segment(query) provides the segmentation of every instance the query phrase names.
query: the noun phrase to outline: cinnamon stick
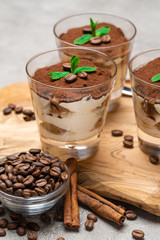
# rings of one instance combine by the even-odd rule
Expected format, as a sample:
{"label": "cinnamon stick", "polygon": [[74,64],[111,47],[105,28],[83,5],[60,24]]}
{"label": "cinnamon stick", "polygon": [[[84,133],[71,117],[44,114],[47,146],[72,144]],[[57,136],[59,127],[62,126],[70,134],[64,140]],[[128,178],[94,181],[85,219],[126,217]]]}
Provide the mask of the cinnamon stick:
{"label": "cinnamon stick", "polygon": [[80,190],[80,191],[85,193],[91,197],[98,200],[103,203],[114,209],[114,210],[123,215],[125,214],[125,210],[118,206],[107,200],[95,193],[79,185],[77,185],[77,189]]}
{"label": "cinnamon stick", "polygon": [[[125,219],[125,216],[114,209],[110,206],[99,200],[91,196],[93,194],[94,196],[94,193],[82,187],[78,186],[77,195],[79,203],[80,202],[91,209],[93,211],[97,214],[104,218],[112,221],[118,224],[118,225],[122,225]],[[89,194],[85,193],[88,192]],[[102,198],[99,196],[98,196],[98,197]],[[107,202],[109,202],[108,200]]]}
{"label": "cinnamon stick", "polygon": [[77,190],[76,192],[77,186],[77,172],[76,174],[77,160],[74,158],[69,158],[68,160],[67,158],[66,165],[67,165],[70,172],[70,182],[69,187],[65,195],[64,202],[64,224],[66,228],[73,229],[78,229],[80,226],[79,214],[79,210],[77,196]]}

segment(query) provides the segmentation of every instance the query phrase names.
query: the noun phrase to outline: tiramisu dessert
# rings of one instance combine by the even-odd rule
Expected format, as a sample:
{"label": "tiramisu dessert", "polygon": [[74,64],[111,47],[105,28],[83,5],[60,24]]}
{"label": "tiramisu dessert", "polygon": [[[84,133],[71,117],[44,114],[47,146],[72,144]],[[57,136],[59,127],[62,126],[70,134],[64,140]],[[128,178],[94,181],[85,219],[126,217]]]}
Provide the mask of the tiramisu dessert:
{"label": "tiramisu dessert", "polygon": [[[74,45],[86,47],[95,49],[104,53],[110,56],[115,62],[117,66],[117,71],[116,80],[113,91],[111,99],[112,105],[111,109],[117,105],[117,101],[121,94],[124,80],[125,80],[127,68],[127,64],[131,50],[132,46],[132,39],[135,33],[135,28],[131,23],[127,22],[128,26],[127,24],[126,29],[123,22],[121,29],[121,20],[116,19],[113,21],[114,16],[112,16],[111,21],[105,22],[105,13],[104,16],[104,21],[102,22],[97,18],[96,14],[94,20],[88,16],[87,24],[83,26],[85,16],[79,14],[79,23],[75,15],[70,18],[70,26],[68,26],[67,18],[58,22],[55,26],[54,31],[56,38],[58,47]],[[63,32],[58,29],[62,28],[63,24],[65,25]],[[129,29],[129,23],[131,29],[130,34],[126,33]],[[104,63],[98,61],[99,66]],[[115,20],[117,20],[117,27],[115,24]],[[76,27],[71,27],[75,25]]]}
{"label": "tiramisu dessert", "polygon": [[[88,147],[93,148],[87,155],[91,155],[98,149],[94,150],[93,141],[95,146],[99,140],[100,134],[102,130],[106,115],[111,91],[113,86],[113,80],[111,72],[98,67],[91,61],[86,58],[80,59],[74,54],[69,62],[60,62],[54,65],[49,66],[37,69],[33,76],[34,81],[30,82],[32,99],[35,110],[37,116],[42,145],[43,150],[46,152],[59,155],[63,155],[63,150],[67,148],[73,156],[77,149],[80,145],[82,154],[78,155],[79,159],[85,158],[85,151]],[[55,145],[60,148],[58,153],[54,148]]]}
{"label": "tiramisu dessert", "polygon": [[[145,150],[147,152],[156,155],[156,154],[160,155],[160,57],[159,57],[134,70],[133,75],[131,75],[133,81],[132,85],[134,104],[136,118],[137,122],[139,139],[142,145],[142,149],[145,142],[149,144],[147,149],[146,147]],[[151,149],[148,147],[151,146]]]}

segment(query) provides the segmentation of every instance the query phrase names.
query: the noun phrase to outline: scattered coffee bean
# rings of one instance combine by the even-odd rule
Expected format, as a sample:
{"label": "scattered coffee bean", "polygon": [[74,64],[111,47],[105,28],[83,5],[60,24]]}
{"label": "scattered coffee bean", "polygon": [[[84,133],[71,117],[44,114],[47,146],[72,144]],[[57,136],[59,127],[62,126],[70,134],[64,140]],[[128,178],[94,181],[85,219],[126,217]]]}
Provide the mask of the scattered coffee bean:
{"label": "scattered coffee bean", "polygon": [[64,71],[69,71],[70,73],[71,68],[71,64],[69,63],[64,63],[63,66]]}
{"label": "scattered coffee bean", "polygon": [[87,79],[87,73],[83,71],[81,73],[80,71],[77,75],[78,77],[83,79]]}
{"label": "scattered coffee bean", "polygon": [[8,107],[12,109],[13,110],[14,110],[16,106],[14,106],[16,105],[11,103],[7,105],[9,106]]}
{"label": "scattered coffee bean", "polygon": [[83,31],[84,34],[92,34],[92,32],[91,28],[84,28]]}
{"label": "scattered coffee bean", "polygon": [[12,111],[13,110],[9,107],[3,109],[3,114],[5,115],[9,115]]}
{"label": "scattered coffee bean", "polygon": [[31,110],[25,109],[27,110],[23,110],[23,114],[27,116],[32,116],[34,112]]}
{"label": "scattered coffee bean", "polygon": [[123,146],[126,148],[133,148],[133,142],[125,140],[123,142]]}
{"label": "scattered coffee bean", "polygon": [[144,237],[144,232],[141,230],[133,230],[132,233],[133,238],[138,239],[143,239]]}
{"label": "scattered coffee bean", "polygon": [[49,214],[47,213],[42,213],[40,217],[42,221],[48,225],[51,223],[51,218]]}
{"label": "scattered coffee bean", "polygon": [[36,240],[38,236],[37,232],[33,231],[30,231],[30,233],[29,231],[27,235],[28,239],[29,240]]}
{"label": "scattered coffee bean", "polygon": [[0,228],[0,237],[2,237],[6,236],[6,231],[4,229]]}
{"label": "scattered coffee bean", "polygon": [[85,227],[87,231],[91,231],[93,229],[94,225],[94,221],[92,220],[86,220],[85,225]]}
{"label": "scattered coffee bean", "polygon": [[97,222],[98,219],[96,215],[94,214],[88,214],[87,217],[88,220],[94,220],[92,221]]}
{"label": "scattered coffee bean", "polygon": [[122,136],[123,135],[123,131],[119,130],[115,129],[117,130],[112,130],[112,132],[111,130],[112,136],[119,137],[117,136]]}
{"label": "scattered coffee bean", "polygon": [[133,220],[137,218],[137,214],[133,211],[131,210],[127,210],[125,213],[128,220]]}
{"label": "scattered coffee bean", "polygon": [[17,234],[20,236],[24,236],[26,233],[26,228],[25,227],[21,227],[21,226],[17,228]]}
{"label": "scattered coffee bean", "polygon": [[67,75],[66,74],[65,79],[66,83],[72,83],[76,81],[77,79],[77,75],[76,75],[72,73],[71,73]]}
{"label": "scattered coffee bean", "polygon": [[17,221],[19,217],[20,218],[22,215],[21,214],[13,212],[9,212],[9,213],[10,218],[14,221]]}
{"label": "scattered coffee bean", "polygon": [[132,142],[133,140],[133,136],[129,135],[125,135],[124,138],[125,140],[130,141]]}
{"label": "scattered coffee bean", "polygon": [[1,218],[0,221],[0,228],[6,228],[7,224],[8,224],[8,220],[4,218]]}
{"label": "scattered coffee bean", "polygon": [[65,240],[65,238],[61,237],[60,237],[56,240]]}
{"label": "scattered coffee bean", "polygon": [[18,114],[22,113],[23,109],[23,107],[16,107],[15,109],[15,113]]}
{"label": "scattered coffee bean", "polygon": [[2,215],[6,212],[5,211],[3,207],[0,207],[0,215]]}
{"label": "scattered coffee bean", "polygon": [[27,227],[31,230],[35,231],[39,231],[40,228],[38,224],[34,222],[29,222],[28,224],[27,222]]}
{"label": "scattered coffee bean", "polygon": [[150,158],[149,159],[151,163],[156,165],[157,163],[158,165],[159,159],[158,158],[152,155],[148,157]]}
{"label": "scattered coffee bean", "polygon": [[101,37],[101,41],[104,43],[108,43],[112,40],[111,39],[110,35],[106,34],[108,35],[104,35]]}
{"label": "scattered coffee bean", "polygon": [[97,45],[101,44],[102,41],[100,37],[93,37],[90,39],[90,43],[94,45]]}
{"label": "scattered coffee bean", "polygon": [[41,149],[30,149],[29,152],[34,155],[39,154],[41,151]]}
{"label": "scattered coffee bean", "polygon": [[18,223],[16,222],[11,222],[7,224],[8,231],[9,230],[13,230],[17,229],[18,225]]}
{"label": "scattered coffee bean", "polygon": [[27,122],[28,121],[32,121],[32,117],[31,116],[27,116],[22,118]]}

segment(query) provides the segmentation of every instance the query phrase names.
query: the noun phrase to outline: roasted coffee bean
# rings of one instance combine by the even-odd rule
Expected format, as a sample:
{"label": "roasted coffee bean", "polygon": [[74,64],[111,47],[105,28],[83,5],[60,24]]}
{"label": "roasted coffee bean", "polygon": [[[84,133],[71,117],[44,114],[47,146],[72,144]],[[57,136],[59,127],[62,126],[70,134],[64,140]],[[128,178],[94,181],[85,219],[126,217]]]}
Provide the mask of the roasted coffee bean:
{"label": "roasted coffee bean", "polygon": [[23,114],[27,116],[32,116],[33,115],[33,111],[31,110],[25,109],[27,110],[23,110]]}
{"label": "roasted coffee bean", "polygon": [[27,227],[31,230],[35,231],[39,231],[40,228],[38,224],[34,222],[29,222],[28,224],[27,222]]}
{"label": "roasted coffee bean", "polygon": [[1,218],[0,221],[0,228],[6,228],[7,224],[8,224],[8,220],[4,218]]}
{"label": "roasted coffee bean", "polygon": [[24,178],[23,182],[25,186],[28,186],[32,184],[35,180],[33,176],[31,175],[29,175],[25,178]]}
{"label": "roasted coffee bean", "polygon": [[25,198],[31,197],[32,195],[32,191],[29,189],[24,189],[22,193]]}
{"label": "roasted coffee bean", "polygon": [[26,163],[21,163],[23,164],[19,167],[19,171],[26,171],[30,168],[30,164]]}
{"label": "roasted coffee bean", "polygon": [[77,79],[77,75],[72,73],[71,73],[67,75],[66,74],[65,79],[66,83],[72,83],[76,81]]}
{"label": "roasted coffee bean", "polygon": [[94,220],[92,221],[97,222],[98,219],[96,215],[94,214],[88,214],[87,217],[88,220]]}
{"label": "roasted coffee bean", "polygon": [[18,218],[18,224],[23,227],[26,227],[27,226],[27,222],[26,217],[25,219],[22,215],[22,217]]}
{"label": "roasted coffee bean", "polygon": [[29,231],[27,235],[28,239],[29,240],[36,240],[38,236],[37,232],[33,231],[30,231],[30,233]]}
{"label": "roasted coffee bean", "polygon": [[16,231],[19,236],[24,236],[26,233],[26,228],[24,227],[19,226],[17,229],[17,231]]}
{"label": "roasted coffee bean", "polygon": [[129,135],[125,135],[124,138],[125,140],[130,141],[132,142],[133,140],[133,136]]}
{"label": "roasted coffee bean", "polygon": [[40,179],[36,181],[35,184],[37,187],[43,187],[47,184],[47,180],[45,179]]}
{"label": "roasted coffee bean", "polygon": [[78,77],[83,79],[87,79],[87,73],[83,71],[81,73],[80,71],[77,75]]}
{"label": "roasted coffee bean", "polygon": [[6,231],[4,229],[0,228],[0,237],[2,237],[6,236]]}
{"label": "roasted coffee bean", "polygon": [[13,185],[12,181],[8,179],[6,180],[5,181],[5,182],[8,188],[12,187]]}
{"label": "roasted coffee bean", "polygon": [[31,191],[31,196],[34,197],[39,196],[38,193],[34,190]]}
{"label": "roasted coffee bean", "polygon": [[50,159],[45,158],[41,158],[43,159],[40,159],[40,162],[45,165],[50,165]]}
{"label": "roasted coffee bean", "polygon": [[101,37],[101,41],[104,43],[108,43],[112,40],[111,39],[110,35],[106,34],[108,35],[104,35]]}
{"label": "roasted coffee bean", "polygon": [[46,184],[44,188],[44,189],[46,192],[47,194],[52,188],[51,184]]}
{"label": "roasted coffee bean", "polygon": [[14,175],[11,173],[8,174],[8,179],[12,181],[13,181]]}
{"label": "roasted coffee bean", "polygon": [[143,239],[144,237],[144,232],[141,230],[133,230],[132,233],[133,238],[138,239]]}
{"label": "roasted coffee bean", "polygon": [[9,115],[12,111],[13,110],[9,107],[3,109],[3,114],[5,115]]}
{"label": "roasted coffee bean", "polygon": [[17,169],[14,168],[12,173],[14,173],[12,174],[16,176],[18,173]]}
{"label": "roasted coffee bean", "polygon": [[7,187],[5,183],[1,180],[0,183],[0,190],[4,191]]}
{"label": "roasted coffee bean", "polygon": [[56,191],[61,185],[61,183],[60,182],[56,182],[54,187],[54,191]]}
{"label": "roasted coffee bean", "polygon": [[57,161],[59,162],[56,162],[51,164],[51,168],[56,167],[62,168],[61,167],[61,162]]}
{"label": "roasted coffee bean", "polygon": [[0,207],[0,215],[2,215],[6,212],[5,211],[3,207]]}
{"label": "roasted coffee bean", "polygon": [[32,165],[35,165],[37,167],[44,167],[45,165],[40,162],[33,162]]}
{"label": "roasted coffee bean", "polygon": [[64,63],[63,66],[64,71],[69,71],[70,73],[71,68],[71,64],[69,63]]}
{"label": "roasted coffee bean", "polygon": [[112,135],[112,136],[119,137],[117,136],[122,136],[123,135],[123,131],[119,130],[113,130],[111,131]]}
{"label": "roasted coffee bean", "polygon": [[9,214],[10,218],[14,221],[18,220],[18,217],[19,219],[22,215],[18,213],[13,212],[9,212]]}
{"label": "roasted coffee bean", "polygon": [[32,176],[38,178],[36,177],[40,177],[39,176],[41,173],[42,172],[38,169],[32,173]]}
{"label": "roasted coffee bean", "polygon": [[41,149],[30,149],[29,152],[34,155],[39,154],[41,151]]}
{"label": "roasted coffee bean", "polygon": [[9,187],[11,188],[6,188],[5,191],[7,194],[13,195],[13,187]]}
{"label": "roasted coffee bean", "polygon": [[61,237],[60,237],[56,240],[65,240],[65,238]]}
{"label": "roasted coffee bean", "polygon": [[85,225],[85,227],[87,231],[91,231],[93,229],[94,225],[94,221],[92,220],[86,220]]}
{"label": "roasted coffee bean", "polygon": [[133,148],[133,142],[125,140],[123,142],[123,146],[126,148]]}
{"label": "roasted coffee bean", "polygon": [[27,153],[23,151],[24,152],[20,152],[18,155],[18,157],[23,156],[21,155],[25,156]]}
{"label": "roasted coffee bean", "polygon": [[17,159],[12,162],[12,166],[16,166],[22,163],[22,159]]}
{"label": "roasted coffee bean", "polygon": [[94,45],[97,45],[101,44],[102,41],[100,37],[93,37],[90,39],[90,43]]}
{"label": "roasted coffee bean", "polygon": [[50,174],[52,177],[58,177],[61,173],[61,169],[58,167],[53,167],[52,169],[51,167]]}
{"label": "roasted coffee bean", "polygon": [[18,182],[23,183],[24,177],[21,175],[17,175],[17,178]]}
{"label": "roasted coffee bean", "polygon": [[47,213],[42,213],[40,217],[42,221],[48,225],[51,223],[51,218],[49,214]]}
{"label": "roasted coffee bean", "polygon": [[125,213],[128,220],[133,220],[137,218],[137,214],[133,211],[131,210],[127,210]]}
{"label": "roasted coffee bean", "polygon": [[33,165],[29,167],[31,168],[28,169],[28,174],[32,174],[36,169],[36,167],[37,166]]}
{"label": "roasted coffee bean", "polygon": [[92,34],[92,32],[91,28],[84,28],[83,31],[84,34]]}
{"label": "roasted coffee bean", "polygon": [[16,107],[15,109],[15,113],[18,114],[22,113],[23,109],[23,107]]}
{"label": "roasted coffee bean", "polygon": [[2,181],[8,180],[8,176],[5,174],[1,174],[0,178],[1,178]]}
{"label": "roasted coffee bean", "polygon": [[38,194],[40,196],[47,194],[46,193],[44,189],[36,187],[35,190]]}
{"label": "roasted coffee bean", "polygon": [[0,174],[2,174],[5,170],[5,168],[4,167],[0,167]]}
{"label": "roasted coffee bean", "polygon": [[18,225],[18,223],[16,222],[11,222],[7,224],[8,231],[9,230],[13,230],[17,229]]}
{"label": "roasted coffee bean", "polygon": [[22,197],[23,195],[23,190],[21,189],[17,189],[14,191],[14,195],[17,196]]}
{"label": "roasted coffee bean", "polygon": [[7,165],[5,168],[5,172],[8,173],[12,173],[13,171],[13,166],[11,165]]}
{"label": "roasted coffee bean", "polygon": [[57,157],[55,157],[50,160],[51,162],[51,164],[59,161],[59,158]]}
{"label": "roasted coffee bean", "polygon": [[14,155],[10,155],[6,157],[8,160],[16,160],[17,158],[18,157]]}
{"label": "roasted coffee bean", "polygon": [[27,122],[30,121],[32,121],[32,116],[26,116],[22,118]]}
{"label": "roasted coffee bean", "polygon": [[42,168],[41,171],[42,174],[46,175],[50,173],[50,167],[48,166],[46,166]]}
{"label": "roasted coffee bean", "polygon": [[68,174],[66,172],[62,172],[61,175],[61,177],[62,181],[66,181],[68,178]]}
{"label": "roasted coffee bean", "polygon": [[151,155],[150,157],[149,155],[149,159],[151,163],[157,165],[159,161],[159,159],[155,156]]}
{"label": "roasted coffee bean", "polygon": [[46,175],[45,178],[47,181],[51,178],[50,177],[49,175]]}
{"label": "roasted coffee bean", "polygon": [[53,188],[55,184],[55,180],[51,178],[48,180],[48,184],[51,184],[52,188]]}
{"label": "roasted coffee bean", "polygon": [[22,183],[14,183],[13,186],[14,189],[24,189],[25,187],[26,186]]}
{"label": "roasted coffee bean", "polygon": [[10,103],[9,105],[8,103],[8,107],[12,109],[13,111],[15,108],[15,104]]}

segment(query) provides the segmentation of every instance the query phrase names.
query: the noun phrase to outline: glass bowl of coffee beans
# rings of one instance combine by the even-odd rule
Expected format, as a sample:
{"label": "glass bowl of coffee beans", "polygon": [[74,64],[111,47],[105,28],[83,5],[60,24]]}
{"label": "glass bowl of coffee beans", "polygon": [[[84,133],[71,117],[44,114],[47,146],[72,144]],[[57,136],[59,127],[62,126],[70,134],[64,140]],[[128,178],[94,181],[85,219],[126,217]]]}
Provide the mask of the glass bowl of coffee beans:
{"label": "glass bowl of coffee beans", "polygon": [[5,206],[12,211],[23,214],[28,215],[32,215],[39,214],[46,211],[54,206],[57,202],[65,193],[68,187],[70,175],[67,166],[57,157],[42,153],[40,149],[30,149],[29,152],[22,152],[10,155],[5,157],[0,160],[0,199]]}

